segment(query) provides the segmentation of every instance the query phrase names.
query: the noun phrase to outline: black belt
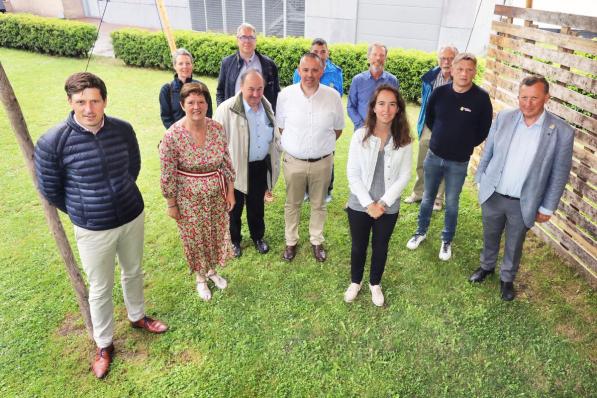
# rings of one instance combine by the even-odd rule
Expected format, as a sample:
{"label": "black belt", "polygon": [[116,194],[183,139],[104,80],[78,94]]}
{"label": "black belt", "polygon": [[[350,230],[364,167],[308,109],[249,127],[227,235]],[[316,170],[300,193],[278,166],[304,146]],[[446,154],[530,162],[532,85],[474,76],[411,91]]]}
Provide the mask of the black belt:
{"label": "black belt", "polygon": [[513,197],[508,195],[501,194],[497,192],[496,193],[504,198],[511,200],[519,200],[521,199],[517,197]]}
{"label": "black belt", "polygon": [[319,161],[328,157],[333,154],[332,153],[328,154],[318,158],[313,158],[303,159],[294,157],[297,159],[303,161],[310,162],[310,163]]}

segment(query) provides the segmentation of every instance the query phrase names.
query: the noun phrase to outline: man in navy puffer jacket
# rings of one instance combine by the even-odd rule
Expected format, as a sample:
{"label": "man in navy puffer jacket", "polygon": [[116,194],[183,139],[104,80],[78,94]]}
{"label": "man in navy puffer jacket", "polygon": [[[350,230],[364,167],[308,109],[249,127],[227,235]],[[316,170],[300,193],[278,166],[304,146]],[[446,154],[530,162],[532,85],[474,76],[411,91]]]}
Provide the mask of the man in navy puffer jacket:
{"label": "man in navy puffer jacket", "polygon": [[167,329],[166,325],[145,315],[144,308],[142,261],[144,230],[144,202],[135,182],[140,170],[140,152],[132,126],[124,121],[104,115],[107,102],[107,92],[104,82],[98,77],[90,73],[75,73],[66,80],[65,88],[72,111],[66,121],[51,129],[38,140],[35,149],[35,168],[39,189],[49,203],[67,213],[72,221],[83,268],[89,280],[89,300],[94,339],[98,347],[91,369],[98,378],[103,378],[108,372],[114,350],[112,342],[114,325],[112,294],[114,279],[115,257],[119,259],[123,294],[129,318],[133,327],[142,328],[153,333],[164,333]]}

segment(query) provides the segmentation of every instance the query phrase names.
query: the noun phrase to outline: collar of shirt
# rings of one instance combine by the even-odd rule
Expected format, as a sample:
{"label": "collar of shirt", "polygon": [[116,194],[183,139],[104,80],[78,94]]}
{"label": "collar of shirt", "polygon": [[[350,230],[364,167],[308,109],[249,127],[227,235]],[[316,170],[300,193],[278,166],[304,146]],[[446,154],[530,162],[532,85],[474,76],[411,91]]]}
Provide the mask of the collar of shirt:
{"label": "collar of shirt", "polygon": [[96,132],[94,132],[90,130],[86,127],[84,126],[77,120],[76,115],[73,114],[73,118],[77,125],[81,127],[84,131],[91,132],[89,133],[95,134],[104,127],[105,119],[105,114],[102,120],[101,124],[99,128]]}
{"label": "collar of shirt", "polygon": [[[387,73],[385,70],[383,70],[380,76],[377,80],[384,80],[386,79],[388,74]],[[371,70],[367,70],[367,75],[368,79],[375,80],[373,76],[370,71]]]}
{"label": "collar of shirt", "polygon": [[254,51],[250,58],[247,60],[245,60],[241,55],[240,57],[243,62],[247,65],[248,65],[252,64],[255,60],[256,56],[256,53]]}
{"label": "collar of shirt", "polygon": [[532,125],[528,126],[527,125],[524,120],[524,115],[521,113],[518,124],[522,124],[525,128],[529,129],[534,127],[538,127],[541,128],[543,124],[545,117],[545,111],[544,109],[542,113],[540,116]]}
{"label": "collar of shirt", "polygon": [[320,91],[320,89],[322,85],[323,84],[319,83],[317,89],[312,95],[308,96],[305,93],[302,87],[300,81],[298,84],[301,94],[308,100],[314,98]]}
{"label": "collar of shirt", "polygon": [[263,105],[260,101],[257,112],[256,110],[255,112],[252,108],[243,98],[243,102],[244,108],[246,113],[251,113],[256,115],[260,114],[263,110]]}

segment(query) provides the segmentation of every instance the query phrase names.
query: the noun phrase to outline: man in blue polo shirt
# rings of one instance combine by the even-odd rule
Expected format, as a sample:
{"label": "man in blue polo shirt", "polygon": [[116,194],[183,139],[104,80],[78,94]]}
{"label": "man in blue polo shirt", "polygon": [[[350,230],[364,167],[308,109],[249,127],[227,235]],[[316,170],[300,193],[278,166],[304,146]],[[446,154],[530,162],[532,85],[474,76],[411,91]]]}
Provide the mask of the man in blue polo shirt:
{"label": "man in blue polo shirt", "polygon": [[[318,55],[325,65],[324,71],[320,81],[321,84],[334,88],[338,92],[341,97],[343,93],[343,76],[342,69],[330,61],[327,43],[323,38],[315,38],[312,42],[310,51]],[[299,83],[301,79],[298,68],[294,70],[293,84]]]}
{"label": "man in blue polo shirt", "polygon": [[[342,69],[330,61],[327,43],[323,38],[315,38],[312,42],[310,51],[320,57],[325,66],[323,74],[320,80],[320,83],[335,89],[339,94],[341,98],[343,94],[343,76]],[[333,189],[334,175],[334,169],[332,166],[332,174],[330,184],[327,191],[326,202],[330,202],[332,198],[331,194]],[[301,79],[298,68],[294,71],[293,84],[299,83]],[[305,200],[308,200],[308,192],[305,195]]]}
{"label": "man in blue polo shirt", "polygon": [[375,42],[369,46],[367,56],[368,54],[369,69],[355,76],[352,81],[349,91],[347,109],[348,114],[354,125],[355,130],[363,126],[365,122],[369,100],[376,87],[382,84],[389,84],[399,89],[399,81],[394,75],[384,70],[385,63],[387,55],[387,48],[383,43]]}

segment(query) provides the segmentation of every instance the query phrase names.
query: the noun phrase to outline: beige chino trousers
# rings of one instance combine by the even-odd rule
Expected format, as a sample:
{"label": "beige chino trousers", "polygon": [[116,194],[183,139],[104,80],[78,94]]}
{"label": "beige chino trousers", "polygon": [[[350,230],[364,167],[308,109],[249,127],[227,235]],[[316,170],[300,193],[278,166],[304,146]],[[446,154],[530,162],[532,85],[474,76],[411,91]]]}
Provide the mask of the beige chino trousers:
{"label": "beige chino trousers", "polygon": [[112,343],[114,326],[114,310],[112,294],[114,285],[115,259],[117,255],[121,271],[121,282],[124,300],[129,320],[133,322],[141,319],[144,315],[143,273],[141,266],[143,254],[144,236],[144,211],[132,221],[117,228],[101,231],[94,231],[74,226],[74,232],[83,268],[87,276],[89,284],[89,301],[94,339],[98,347],[103,348],[107,347]]}
{"label": "beige chino trousers", "polygon": [[305,193],[308,188],[311,211],[310,215],[309,230],[311,244],[318,245],[324,242],[323,232],[327,211],[325,199],[331,178],[331,174],[334,158],[332,154],[323,159],[313,162],[304,161],[285,153],[283,162],[286,187],[285,218],[285,236],[286,244],[292,246],[297,244],[299,240],[299,234],[300,212]]}

